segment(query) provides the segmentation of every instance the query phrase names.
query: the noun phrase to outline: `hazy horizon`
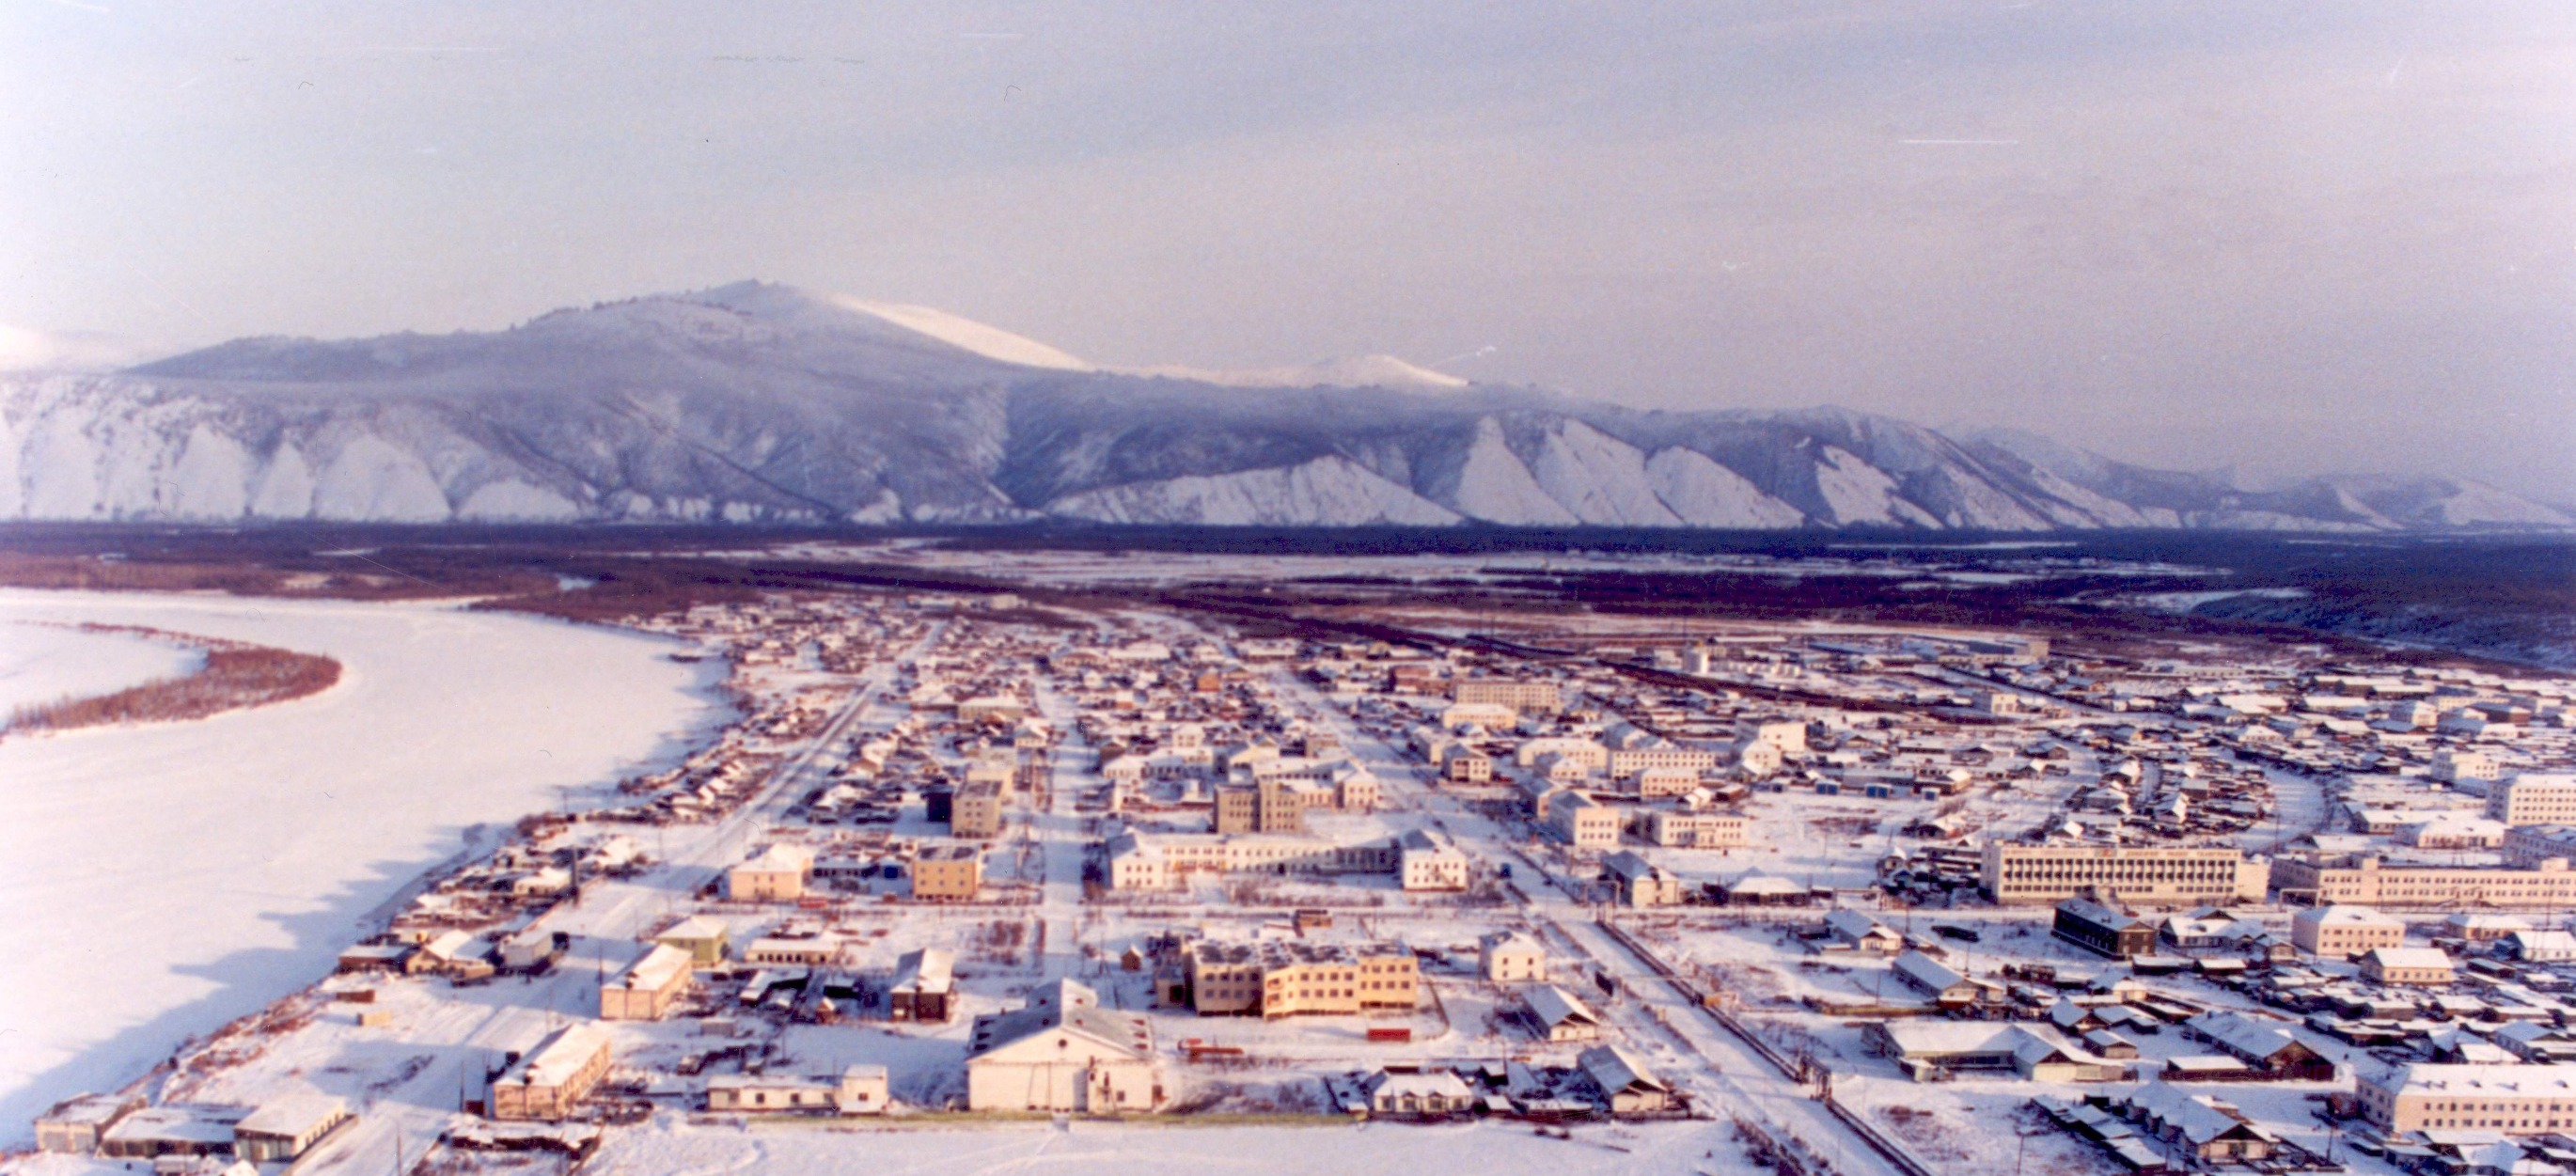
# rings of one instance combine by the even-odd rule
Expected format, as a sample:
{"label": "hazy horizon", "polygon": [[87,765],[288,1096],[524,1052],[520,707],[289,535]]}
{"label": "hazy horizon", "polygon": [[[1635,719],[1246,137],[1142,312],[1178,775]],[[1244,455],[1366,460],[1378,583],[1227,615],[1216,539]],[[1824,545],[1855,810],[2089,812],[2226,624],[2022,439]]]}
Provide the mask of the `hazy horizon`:
{"label": "hazy horizon", "polygon": [[2450,473],[2561,503],[2575,500],[2576,12],[2557,5],[1799,5],[1783,10],[1634,4],[1565,12],[1470,7],[1079,11],[1051,4],[865,12],[761,4],[714,15],[656,4],[609,14],[451,9],[363,13],[284,3],[227,9],[64,0],[8,8],[0,94],[22,116],[0,127],[0,352],[169,353],[236,337],[495,329],[557,308],[758,278],[953,311],[1105,364],[1262,367],[1380,351],[1463,376],[1659,408],[1847,406],[1946,428],[2017,425],[2142,464],[2275,478],[2341,470]]}

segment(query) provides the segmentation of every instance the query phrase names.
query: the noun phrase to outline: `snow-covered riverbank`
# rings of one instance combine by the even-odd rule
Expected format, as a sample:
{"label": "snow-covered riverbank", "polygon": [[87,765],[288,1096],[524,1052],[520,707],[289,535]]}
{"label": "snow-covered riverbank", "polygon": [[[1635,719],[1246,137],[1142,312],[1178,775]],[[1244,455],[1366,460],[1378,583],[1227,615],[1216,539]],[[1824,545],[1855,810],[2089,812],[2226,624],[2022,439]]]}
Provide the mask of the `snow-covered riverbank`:
{"label": "snow-covered riverbank", "polygon": [[672,662],[669,644],[641,636],[453,606],[0,590],[0,634],[13,643],[40,628],[19,622],[107,622],[243,640],[331,656],[346,667],[341,684],[315,697],[193,722],[105,728],[0,743],[0,900],[18,943],[0,962],[0,1139],[23,1137],[30,1118],[56,1097],[125,1082],[195,1033],[211,1029],[323,974],[369,914],[459,847],[472,826],[506,822],[556,803],[561,790],[608,784],[641,766],[671,759],[725,717],[713,688],[721,664]]}

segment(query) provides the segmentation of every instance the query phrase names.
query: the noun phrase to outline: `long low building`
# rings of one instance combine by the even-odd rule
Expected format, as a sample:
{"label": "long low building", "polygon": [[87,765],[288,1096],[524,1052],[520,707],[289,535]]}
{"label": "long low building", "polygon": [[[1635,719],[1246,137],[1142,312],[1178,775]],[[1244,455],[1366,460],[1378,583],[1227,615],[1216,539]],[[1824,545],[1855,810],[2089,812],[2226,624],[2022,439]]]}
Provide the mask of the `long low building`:
{"label": "long low building", "polygon": [[595,1024],[576,1024],[559,1029],[513,1063],[491,1085],[490,1117],[505,1120],[560,1120],[570,1116],[579,1103],[607,1072],[611,1061],[611,1047],[607,1033]]}
{"label": "long low building", "polygon": [[2440,1064],[2418,1063],[2358,1079],[2357,1090],[2364,1118],[2387,1133],[2427,1130],[2493,1131],[2508,1134],[2535,1134],[2576,1129],[2576,1064]]}
{"label": "long low building", "polygon": [[2527,868],[2536,867],[2548,860],[2576,861],[2576,825],[2556,824],[2542,824],[2507,828],[2499,846],[2507,862],[2513,865]]}
{"label": "long low building", "polygon": [[1112,890],[1169,890],[1190,873],[1261,873],[1288,874],[1398,873],[1403,852],[1397,839],[1345,846],[1318,838],[1277,835],[1192,834],[1142,834],[1131,831],[1113,837],[1102,847]]}
{"label": "long low building", "polygon": [[707,1080],[707,1109],[714,1112],[757,1113],[796,1112],[828,1112],[846,1115],[883,1113],[890,1101],[888,1070],[882,1065],[853,1065],[843,1070],[837,1078],[790,1075],[725,1074]]}
{"label": "long low building", "polygon": [[2129,1078],[2131,1068],[2122,1062],[2101,1058],[2069,1042],[2050,1025],[1982,1021],[1905,1019],[1870,1022],[1863,1035],[1875,1051],[1895,1061],[1919,1082],[1962,1072],[2011,1072],[2028,1079],[2053,1082],[2120,1081]]}
{"label": "long low building", "polygon": [[342,1098],[316,1092],[304,1092],[265,1104],[236,1126],[235,1156],[255,1164],[290,1162],[302,1156],[325,1137],[354,1119]]}
{"label": "long low building", "polygon": [[1981,883],[1989,897],[2001,905],[2052,904],[2093,891],[2133,906],[2179,906],[2264,901],[2270,878],[2270,864],[2262,859],[2249,859],[2238,848],[2219,847],[2016,844],[1997,841],[1985,846]]}
{"label": "long low building", "polygon": [[2562,907],[2576,900],[2576,873],[2561,859],[2549,859],[2530,869],[2463,866],[2393,865],[2373,856],[2284,858],[2273,869],[2282,901],[2320,905],[2353,904],[2396,909],[2477,907],[2538,909]]}
{"label": "long low building", "polygon": [[1695,848],[1734,848],[1749,845],[1749,817],[1736,813],[1695,812],[1667,809],[1653,809],[1641,813],[1635,822],[1636,830],[1646,841],[1659,846]]}

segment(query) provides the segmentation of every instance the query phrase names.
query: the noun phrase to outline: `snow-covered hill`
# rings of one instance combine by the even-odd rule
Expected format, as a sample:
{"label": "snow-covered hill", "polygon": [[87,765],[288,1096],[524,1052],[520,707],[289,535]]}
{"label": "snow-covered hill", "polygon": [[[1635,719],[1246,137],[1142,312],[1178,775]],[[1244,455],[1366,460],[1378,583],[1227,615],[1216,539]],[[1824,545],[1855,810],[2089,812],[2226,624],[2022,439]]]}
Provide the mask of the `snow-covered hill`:
{"label": "snow-covered hill", "polygon": [[2152,527],[2330,530],[2568,528],[2576,519],[2488,486],[2455,479],[2337,478],[2256,494],[2211,477],[2141,468],[2019,432],[1952,437],[1897,419],[1828,408],[1791,412],[1645,412],[1537,392],[1472,385],[1385,356],[1249,372],[1106,370],[1044,344],[942,312],[747,283],[553,313],[506,331],[354,340],[245,339],[112,374],[0,376],[0,519],[139,520],[1004,522],[1052,517],[1147,524],[1960,529],[2007,531]]}

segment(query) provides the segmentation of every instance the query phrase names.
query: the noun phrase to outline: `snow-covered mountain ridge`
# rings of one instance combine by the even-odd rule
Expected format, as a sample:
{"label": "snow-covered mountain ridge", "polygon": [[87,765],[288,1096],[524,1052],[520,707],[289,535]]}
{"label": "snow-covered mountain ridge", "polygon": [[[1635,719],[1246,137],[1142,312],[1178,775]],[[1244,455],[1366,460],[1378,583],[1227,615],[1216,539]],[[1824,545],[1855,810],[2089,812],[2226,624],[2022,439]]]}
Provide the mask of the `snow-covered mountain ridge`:
{"label": "snow-covered mountain ridge", "polygon": [[2479,483],[2443,478],[2336,478],[2255,494],[2208,477],[2137,467],[2020,432],[1952,436],[1896,419],[1841,410],[1649,412],[1526,390],[1473,385],[1383,355],[1253,372],[1102,369],[1049,346],[942,312],[745,284],[552,313],[507,331],[335,341],[248,338],[111,374],[0,377],[0,518],[64,520],[1007,522],[1051,517],[1138,524],[1957,529],[2012,531],[2153,527],[2333,531],[2571,528],[2568,515]]}

